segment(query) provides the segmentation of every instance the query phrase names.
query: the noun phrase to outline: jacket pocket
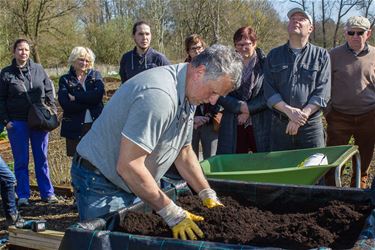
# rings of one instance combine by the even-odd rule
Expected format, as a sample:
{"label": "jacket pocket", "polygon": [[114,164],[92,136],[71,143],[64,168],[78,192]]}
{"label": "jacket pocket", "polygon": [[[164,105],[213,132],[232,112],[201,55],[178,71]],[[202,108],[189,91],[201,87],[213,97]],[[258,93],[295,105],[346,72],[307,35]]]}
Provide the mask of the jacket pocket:
{"label": "jacket pocket", "polygon": [[288,77],[289,79],[288,72],[291,71],[287,69],[289,69],[289,65],[287,64],[276,64],[278,65],[273,65],[270,69],[271,72],[273,76],[273,78],[277,86],[278,86],[282,83],[288,82],[289,81]]}
{"label": "jacket pocket", "polygon": [[314,64],[309,65],[307,64],[301,64],[300,69],[301,74],[300,75],[300,83],[304,84],[308,84],[315,83],[317,75],[318,69],[319,71],[319,66]]}

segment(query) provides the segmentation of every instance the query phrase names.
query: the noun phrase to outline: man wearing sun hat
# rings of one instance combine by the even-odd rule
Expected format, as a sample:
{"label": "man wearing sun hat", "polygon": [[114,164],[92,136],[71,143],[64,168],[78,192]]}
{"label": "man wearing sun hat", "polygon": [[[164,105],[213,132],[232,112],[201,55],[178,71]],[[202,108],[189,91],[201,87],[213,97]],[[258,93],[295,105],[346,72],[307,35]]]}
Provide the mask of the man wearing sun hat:
{"label": "man wearing sun hat", "polygon": [[[367,43],[371,35],[371,25],[367,18],[360,16],[353,16],[348,19],[344,28],[344,35],[346,42],[342,45],[331,50],[330,54],[332,65],[332,86],[330,106],[330,110],[326,116],[328,125],[327,132],[328,136],[327,145],[331,146],[347,144],[353,135],[355,144],[359,146],[359,150],[361,159],[361,188],[367,188],[368,171],[373,154],[375,138],[375,48]],[[332,171],[326,175],[326,183],[334,186],[334,172]],[[352,184],[354,186],[355,166],[353,166],[354,173],[352,179]]]}
{"label": "man wearing sun hat", "polygon": [[305,10],[298,8],[294,8],[287,13],[289,20],[288,29],[289,41],[285,44],[271,50],[266,59],[264,80],[265,92],[265,96],[268,105],[273,111],[271,133],[271,151],[298,149],[305,148],[322,147],[325,145],[322,118],[322,108],[325,108],[328,102],[330,94],[331,75],[330,70],[330,60],[328,52],[322,48],[309,43],[309,37],[313,30],[313,25],[311,16]]}

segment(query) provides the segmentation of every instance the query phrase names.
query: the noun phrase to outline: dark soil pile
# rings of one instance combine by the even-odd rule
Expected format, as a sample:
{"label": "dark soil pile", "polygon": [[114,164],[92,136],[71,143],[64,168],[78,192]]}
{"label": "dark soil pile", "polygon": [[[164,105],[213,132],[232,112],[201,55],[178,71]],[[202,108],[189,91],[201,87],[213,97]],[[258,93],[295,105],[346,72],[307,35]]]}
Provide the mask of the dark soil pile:
{"label": "dark soil pile", "polygon": [[[339,201],[331,201],[326,204],[273,204],[269,207],[258,207],[251,204],[242,204],[230,197],[220,198],[225,206],[209,209],[202,206],[200,200],[195,196],[186,196],[179,199],[178,204],[190,212],[203,216],[206,220],[197,223],[205,234],[204,240],[209,241],[237,244],[287,248],[292,249],[307,249],[322,246],[330,247],[336,249],[344,249],[352,247],[357,239],[370,212],[372,207],[366,204],[351,204]],[[172,237],[170,229],[157,214],[146,214],[135,212],[129,212],[122,223],[120,230],[128,233],[152,236]]]}

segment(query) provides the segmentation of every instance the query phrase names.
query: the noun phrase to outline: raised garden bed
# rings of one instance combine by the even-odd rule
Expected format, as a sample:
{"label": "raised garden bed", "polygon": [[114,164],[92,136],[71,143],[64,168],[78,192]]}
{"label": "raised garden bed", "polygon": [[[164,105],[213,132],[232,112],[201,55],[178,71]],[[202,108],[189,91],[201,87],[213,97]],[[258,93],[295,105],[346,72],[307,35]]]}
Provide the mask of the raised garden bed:
{"label": "raised garden bed", "polygon": [[[306,249],[321,246],[325,246],[337,249],[345,249],[353,247],[364,225],[365,220],[370,214],[372,206],[365,204],[352,204],[340,201],[331,201],[324,204],[300,204],[296,202],[291,202],[264,207],[259,207],[247,202],[242,203],[230,197],[225,197],[221,199],[225,206],[211,209],[203,208],[198,196],[185,196],[178,200],[179,205],[195,214],[203,216],[206,220],[196,223],[205,234],[204,240],[209,241],[236,244],[279,247],[297,249]],[[171,231],[161,218],[155,214],[129,211],[119,226],[118,230],[132,234],[165,237],[172,237]]]}
{"label": "raised garden bed", "polygon": [[[69,228],[66,232],[60,249],[85,249],[93,244],[99,249],[123,249],[124,245],[130,249],[242,249],[267,248],[271,247],[293,249],[305,249],[323,247],[330,247],[337,249],[353,247],[359,249],[375,247],[374,215],[370,215],[373,206],[371,200],[373,192],[354,189],[347,189],[313,186],[303,186],[249,183],[230,181],[217,181],[211,180],[211,184],[223,199],[225,208],[206,209],[202,207],[199,200],[193,196],[182,197],[180,189],[170,190],[169,195],[174,198],[178,197],[184,208],[205,217],[205,221],[197,223],[205,234],[205,239],[198,241],[186,241],[171,239],[171,231],[158,216],[152,214],[150,209],[142,203],[136,205],[128,209],[123,209],[94,220],[78,224],[73,228]],[[125,224],[128,228],[127,233],[120,232]]]}

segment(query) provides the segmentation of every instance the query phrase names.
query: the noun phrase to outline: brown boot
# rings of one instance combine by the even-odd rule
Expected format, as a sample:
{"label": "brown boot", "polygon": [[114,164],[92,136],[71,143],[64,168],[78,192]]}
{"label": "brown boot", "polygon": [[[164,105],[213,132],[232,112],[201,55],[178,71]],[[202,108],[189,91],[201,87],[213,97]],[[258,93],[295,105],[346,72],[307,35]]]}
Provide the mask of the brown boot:
{"label": "brown boot", "polygon": [[[365,189],[368,188],[367,179],[368,181],[368,176],[362,176],[361,179],[360,183],[360,187],[361,189]],[[356,187],[355,176],[351,178],[351,187]]]}
{"label": "brown boot", "polygon": [[361,181],[360,185],[361,189],[367,189],[368,187],[368,182],[367,184],[368,176],[363,176],[361,177]]}

